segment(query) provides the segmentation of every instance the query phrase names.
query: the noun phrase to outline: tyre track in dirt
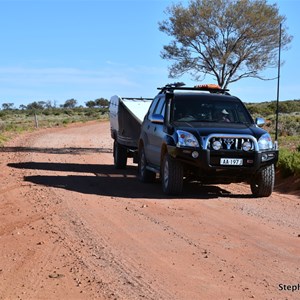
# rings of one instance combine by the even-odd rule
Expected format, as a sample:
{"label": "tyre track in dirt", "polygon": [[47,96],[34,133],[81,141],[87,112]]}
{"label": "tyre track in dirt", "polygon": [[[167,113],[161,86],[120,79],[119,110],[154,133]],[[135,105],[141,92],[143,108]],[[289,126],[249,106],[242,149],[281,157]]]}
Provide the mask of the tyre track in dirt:
{"label": "tyre track in dirt", "polygon": [[161,191],[159,180],[154,184],[148,185],[137,182],[135,165],[130,164],[126,170],[114,170],[111,150],[112,146],[108,123],[93,122],[83,125],[57,129],[43,130],[18,138],[8,144],[0,153],[0,161],[3,171],[0,186],[0,215],[4,216],[0,229],[0,240],[5,246],[0,249],[0,299],[193,299],[295,299],[295,293],[278,290],[279,283],[292,284],[297,283],[299,271],[300,201],[298,196],[275,193],[269,198],[255,199],[251,197],[249,187],[243,184],[208,186],[186,184],[181,198],[165,198]]}
{"label": "tyre track in dirt", "polygon": [[[60,243],[72,253],[73,260],[71,269],[75,276],[76,285],[85,287],[85,291],[89,290],[95,294],[99,293],[99,283],[102,292],[110,298],[123,299],[123,298],[132,299],[146,298],[149,299],[160,299],[160,297],[143,278],[128,258],[124,260],[121,254],[110,246],[109,237],[97,233],[90,225],[87,221],[77,210],[72,207],[68,207],[68,209],[64,211],[64,215],[54,222],[60,231]],[[141,291],[138,293],[132,293],[132,289]],[[65,220],[71,220],[70,224],[65,224]],[[99,275],[98,269],[104,270]]]}
{"label": "tyre track in dirt", "polygon": [[[43,228],[49,228],[45,231],[50,235],[50,239],[55,239],[51,243],[61,244],[60,253],[63,249],[67,249],[69,259],[65,257],[64,260],[70,262],[63,264],[70,267],[70,272],[73,275],[74,285],[80,289],[82,294],[88,293],[89,297],[94,298],[99,298],[99,292],[102,297],[115,298],[122,298],[127,294],[129,299],[145,298],[141,294],[137,296],[126,290],[124,286],[137,287],[147,294],[148,299],[159,299],[159,296],[150,296],[151,294],[156,295],[155,291],[151,289],[150,285],[144,283],[141,276],[136,276],[130,275],[132,272],[132,267],[128,267],[128,262],[123,262],[114,257],[113,252],[109,251],[109,245],[104,243],[103,239],[97,239],[97,245],[91,246],[92,237],[90,238],[86,227],[84,226],[84,222],[78,223],[79,221],[72,221],[71,224],[75,224],[72,231],[69,224],[66,223],[67,220],[81,220],[79,216],[71,212],[72,208],[68,211],[64,211],[61,204],[64,200],[64,196],[60,199],[58,191],[53,198],[53,194],[49,194],[45,188],[40,188],[38,184],[33,184],[30,191],[26,193],[26,197],[32,200],[33,206],[36,210],[45,214]],[[103,280],[98,278],[94,268],[100,267],[98,263],[93,261],[94,257],[102,257],[102,263],[105,262],[105,275],[109,275],[109,272],[113,273],[113,279],[109,279],[109,285],[114,286],[113,282],[118,278],[119,284],[119,288],[115,291],[108,288],[106,283],[107,279]],[[33,146],[29,147],[24,144],[21,149],[28,149],[29,153],[32,149],[39,154],[38,147]],[[36,297],[41,297],[41,294],[32,294],[23,284],[23,293],[30,293]],[[29,177],[36,176],[36,171],[29,169]],[[17,165],[23,163],[21,156],[17,155],[18,162],[13,164]],[[63,150],[61,151],[51,151],[51,154],[56,153],[60,153],[69,154]],[[84,240],[89,240],[90,244],[87,249]],[[29,161],[32,161],[27,152],[25,159]],[[29,143],[34,146],[34,139],[30,139]],[[55,206],[60,206],[61,213],[55,207]],[[98,244],[103,244],[107,245],[99,248]],[[46,147],[42,153],[49,152]],[[34,160],[37,158],[38,154],[34,156]],[[89,274],[93,269],[94,274]],[[27,165],[21,165],[21,169]],[[103,255],[103,249],[105,249],[105,255]],[[39,165],[35,165],[32,167],[39,167]],[[104,150],[103,152],[112,152]],[[7,289],[7,293],[11,292]],[[45,246],[43,241],[42,246]],[[80,151],[73,151],[77,153]]]}

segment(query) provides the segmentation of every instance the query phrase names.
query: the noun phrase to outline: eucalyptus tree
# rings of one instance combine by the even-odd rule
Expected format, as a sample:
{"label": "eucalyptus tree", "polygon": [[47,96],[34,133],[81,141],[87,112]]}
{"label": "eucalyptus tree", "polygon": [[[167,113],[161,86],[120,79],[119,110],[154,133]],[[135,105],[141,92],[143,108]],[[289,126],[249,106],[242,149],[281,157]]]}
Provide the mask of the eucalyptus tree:
{"label": "eucalyptus tree", "polygon": [[2,109],[5,110],[12,110],[14,107],[14,103],[3,103],[2,105]]}
{"label": "eucalyptus tree", "polygon": [[77,100],[76,100],[72,98],[73,99],[66,100],[65,103],[61,106],[64,108],[75,108],[77,104]]}
{"label": "eucalyptus tree", "polygon": [[191,0],[186,7],[181,3],[172,5],[166,9],[167,19],[159,23],[159,29],[170,37],[170,43],[164,46],[160,56],[164,59],[172,61],[169,71],[169,76],[175,78],[187,73],[191,74],[192,78],[198,81],[204,79],[206,75],[211,75],[222,88],[226,88],[229,84],[248,77],[264,79],[260,74],[263,70],[272,67],[276,67],[278,62],[279,32],[280,25],[282,23],[281,46],[285,51],[293,38],[287,33],[286,16],[280,15],[277,4],[268,4],[266,0]]}

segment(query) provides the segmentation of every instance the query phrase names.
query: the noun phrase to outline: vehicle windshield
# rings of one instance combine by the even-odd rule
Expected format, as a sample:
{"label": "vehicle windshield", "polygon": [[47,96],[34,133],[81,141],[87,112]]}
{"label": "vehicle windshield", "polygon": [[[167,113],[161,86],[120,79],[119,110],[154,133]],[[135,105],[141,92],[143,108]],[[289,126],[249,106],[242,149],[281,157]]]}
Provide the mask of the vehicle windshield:
{"label": "vehicle windshield", "polygon": [[208,97],[202,95],[197,97],[197,95],[190,96],[175,96],[172,103],[173,107],[171,117],[171,121],[176,122],[205,122],[228,123],[252,123],[253,121],[247,110],[245,108],[239,101],[230,99],[226,99],[219,97],[208,95]]}

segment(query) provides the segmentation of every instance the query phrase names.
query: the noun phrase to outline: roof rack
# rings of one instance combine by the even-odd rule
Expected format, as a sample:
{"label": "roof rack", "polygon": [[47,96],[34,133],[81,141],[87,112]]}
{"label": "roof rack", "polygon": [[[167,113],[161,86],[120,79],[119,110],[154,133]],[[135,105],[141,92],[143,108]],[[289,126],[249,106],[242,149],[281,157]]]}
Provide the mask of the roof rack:
{"label": "roof rack", "polygon": [[228,91],[230,90],[226,89],[223,89],[219,86],[215,84],[207,84],[197,85],[193,87],[184,87],[185,84],[181,82],[176,82],[178,83],[168,84],[163,87],[159,88],[156,88],[160,90],[161,91],[158,93],[163,93],[167,91],[173,93],[174,90],[183,90],[202,91],[208,91],[211,93],[218,93],[225,94],[229,95]]}
{"label": "roof rack", "polygon": [[138,97],[121,97],[122,99],[133,100],[153,100],[153,98]]}

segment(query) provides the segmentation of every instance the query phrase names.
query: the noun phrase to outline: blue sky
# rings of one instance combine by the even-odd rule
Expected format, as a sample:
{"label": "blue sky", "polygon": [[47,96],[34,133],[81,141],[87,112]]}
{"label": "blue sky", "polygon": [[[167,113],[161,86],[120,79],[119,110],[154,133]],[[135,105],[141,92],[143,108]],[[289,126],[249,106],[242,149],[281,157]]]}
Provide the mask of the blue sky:
{"label": "blue sky", "polygon": [[[56,105],[62,104],[67,100],[73,98],[83,105],[88,101],[102,97],[108,99],[115,94],[128,97],[152,97],[156,95],[158,87],[170,82],[183,81],[188,85],[196,84],[188,75],[174,80],[168,77],[168,67],[171,62],[161,60],[160,53],[164,45],[168,43],[168,37],[158,30],[158,22],[166,19],[165,8],[179,1],[158,0],[0,0],[0,107],[5,103],[13,103],[17,109],[21,104],[26,105],[35,101],[55,101]],[[290,34],[294,36],[290,50],[282,52],[282,59],[286,62],[281,69],[280,100],[300,99],[299,66],[300,43],[299,39],[300,25],[299,19],[300,1],[294,0],[269,0],[269,3],[278,3],[280,14],[286,15]],[[246,102],[275,101],[277,93],[277,81],[263,81],[256,79],[245,79],[229,86],[231,93],[239,97]],[[277,69],[270,69],[264,73],[270,77],[277,77]],[[211,79],[207,78],[202,83],[215,82]]]}

